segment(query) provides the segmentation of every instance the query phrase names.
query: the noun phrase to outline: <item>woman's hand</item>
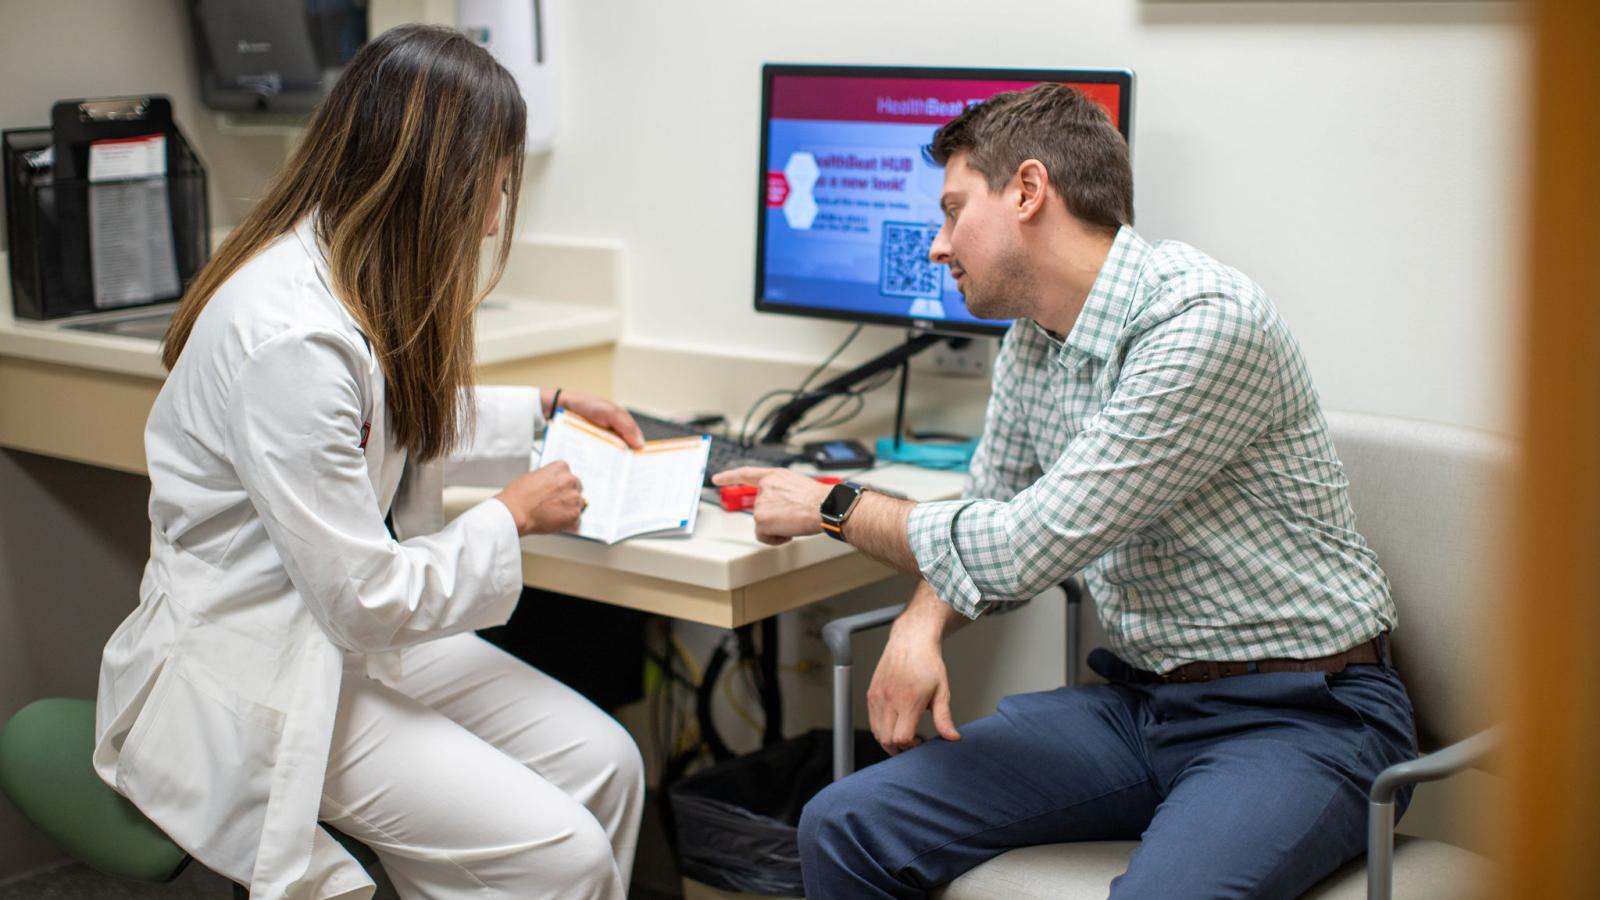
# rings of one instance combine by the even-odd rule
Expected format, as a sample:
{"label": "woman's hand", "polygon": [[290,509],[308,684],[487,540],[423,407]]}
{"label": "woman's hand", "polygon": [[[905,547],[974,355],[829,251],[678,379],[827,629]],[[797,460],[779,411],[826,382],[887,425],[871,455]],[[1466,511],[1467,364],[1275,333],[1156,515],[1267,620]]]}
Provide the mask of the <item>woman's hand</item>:
{"label": "woman's hand", "polygon": [[582,496],[582,485],[564,461],[557,461],[517,478],[495,496],[511,511],[520,535],[557,533],[574,529],[587,503]]}
{"label": "woman's hand", "polygon": [[[631,447],[636,449],[643,445],[642,433],[629,412],[613,401],[576,391],[563,390],[560,394],[561,405],[587,420],[613,431]],[[553,415],[554,410],[546,410],[546,416]]]}

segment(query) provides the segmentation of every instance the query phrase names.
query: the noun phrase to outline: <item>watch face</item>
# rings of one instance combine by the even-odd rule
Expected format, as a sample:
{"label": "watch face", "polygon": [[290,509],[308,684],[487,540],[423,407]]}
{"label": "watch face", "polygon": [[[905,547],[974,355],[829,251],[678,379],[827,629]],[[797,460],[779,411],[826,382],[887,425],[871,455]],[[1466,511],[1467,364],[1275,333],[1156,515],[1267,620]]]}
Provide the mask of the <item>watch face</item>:
{"label": "watch face", "polygon": [[860,491],[859,486],[849,482],[845,482],[834,486],[824,501],[821,507],[821,515],[836,517],[841,516],[850,509]]}

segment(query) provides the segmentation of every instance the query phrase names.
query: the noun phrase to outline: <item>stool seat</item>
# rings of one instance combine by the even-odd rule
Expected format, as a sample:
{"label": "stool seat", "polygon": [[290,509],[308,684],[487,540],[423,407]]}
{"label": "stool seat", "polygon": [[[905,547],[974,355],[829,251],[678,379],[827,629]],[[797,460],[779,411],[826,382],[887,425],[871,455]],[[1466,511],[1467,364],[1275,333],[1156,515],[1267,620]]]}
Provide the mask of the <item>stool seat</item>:
{"label": "stool seat", "polygon": [[[126,799],[102,782],[92,766],[95,714],[94,701],[71,698],[47,698],[33,702],[15,714],[0,731],[0,789],[34,825],[72,857],[109,876],[149,882],[165,882],[177,877],[191,858]],[[326,825],[322,826],[366,869],[378,862],[376,853],[360,842]],[[236,897],[245,895],[244,889],[236,886]]]}
{"label": "stool seat", "polygon": [[188,856],[132,804],[101,781],[90,764],[94,743],[95,706],[92,700],[49,698],[35,701],[16,713],[0,732],[0,788],[35,826],[73,857],[106,874],[135,880],[161,882],[174,878],[188,861]]}

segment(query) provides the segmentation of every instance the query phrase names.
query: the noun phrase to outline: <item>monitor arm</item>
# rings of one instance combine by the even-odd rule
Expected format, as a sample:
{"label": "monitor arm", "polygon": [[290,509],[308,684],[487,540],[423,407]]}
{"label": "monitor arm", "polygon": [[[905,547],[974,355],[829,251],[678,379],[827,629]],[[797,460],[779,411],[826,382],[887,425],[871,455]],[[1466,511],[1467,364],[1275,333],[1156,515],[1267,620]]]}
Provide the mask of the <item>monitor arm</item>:
{"label": "monitor arm", "polygon": [[846,392],[859,383],[880,373],[901,365],[921,351],[944,342],[965,341],[965,338],[941,334],[923,333],[909,337],[904,343],[817,387],[795,397],[778,410],[769,429],[761,439],[761,443],[778,444],[784,443],[790,429],[812,408],[830,398]]}

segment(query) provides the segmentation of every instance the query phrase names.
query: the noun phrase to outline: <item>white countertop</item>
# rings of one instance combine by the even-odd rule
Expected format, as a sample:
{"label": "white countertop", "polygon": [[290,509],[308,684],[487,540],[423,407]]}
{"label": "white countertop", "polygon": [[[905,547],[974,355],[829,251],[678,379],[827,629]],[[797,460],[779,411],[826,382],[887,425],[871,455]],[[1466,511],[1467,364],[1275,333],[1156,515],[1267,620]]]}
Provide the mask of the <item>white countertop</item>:
{"label": "white countertop", "polygon": [[[597,242],[566,242],[552,239],[518,238],[501,285],[481,306],[476,333],[479,365],[488,365],[615,342],[622,334],[620,287],[623,249],[620,245]],[[32,321],[13,317],[9,277],[0,277],[0,355],[155,379],[164,379],[158,341],[75,329],[66,324],[69,320]],[[151,308],[74,317],[69,321],[150,314]],[[0,253],[0,272],[8,271],[6,256]]]}
{"label": "white countertop", "polygon": [[[722,590],[732,590],[808,566],[857,552],[850,546],[821,535],[798,539],[777,547],[762,544],[754,537],[754,518],[747,513],[730,513],[703,501],[693,534],[686,537],[639,537],[608,545],[569,535],[536,535],[523,538],[523,553],[559,557],[572,562]],[[934,471],[893,463],[863,474],[849,476],[852,480],[886,489],[919,501],[950,499],[959,495],[966,473]],[[445,491],[446,517],[452,517],[492,496],[499,488],[451,487]]]}

